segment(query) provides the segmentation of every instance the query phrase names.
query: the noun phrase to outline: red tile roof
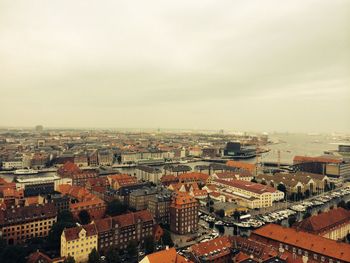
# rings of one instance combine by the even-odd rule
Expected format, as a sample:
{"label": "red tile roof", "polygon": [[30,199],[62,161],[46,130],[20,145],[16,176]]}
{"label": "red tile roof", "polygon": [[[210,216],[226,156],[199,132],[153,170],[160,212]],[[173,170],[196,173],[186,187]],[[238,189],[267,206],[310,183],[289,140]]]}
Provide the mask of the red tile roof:
{"label": "red tile roof", "polygon": [[64,176],[71,175],[82,172],[81,171],[80,168],[75,164],[71,162],[67,161],[69,162],[67,162],[57,170],[57,173],[60,175],[66,175]]}
{"label": "red tile roof", "polygon": [[139,211],[132,213],[125,214],[113,217],[113,224],[118,223],[120,227],[123,227],[136,224],[137,220],[141,220],[142,222],[153,221],[153,217],[151,213],[150,212],[146,210],[141,210],[143,211]]}
{"label": "red tile roof", "polygon": [[236,161],[231,160],[226,163],[227,166],[234,167],[239,169],[246,170],[252,173],[256,168],[255,164],[253,164],[237,161]]}
{"label": "red tile roof", "polygon": [[317,157],[301,156],[295,156],[293,160],[294,165],[295,164],[309,162],[313,162],[330,163],[342,163],[342,160],[341,160],[337,158],[328,157],[322,156]]}
{"label": "red tile roof", "polygon": [[192,173],[185,173],[178,175],[179,181],[182,182],[194,181],[201,182],[206,182],[209,176],[209,175],[202,173],[194,172],[190,172]]}
{"label": "red tile roof", "polygon": [[74,240],[79,239],[79,234],[82,230],[83,228],[86,232],[86,237],[97,235],[97,231],[96,226],[95,224],[87,224],[89,225],[84,225],[66,229],[64,230],[64,234],[67,241],[71,241]]}
{"label": "red tile roof", "polygon": [[207,259],[202,261],[213,261],[218,259],[219,258],[224,257],[230,254],[231,244],[231,242],[229,238],[224,236],[225,237],[219,237],[209,241],[193,245],[190,249],[191,249],[193,254],[197,257],[201,258],[203,257]]}
{"label": "red tile roof", "polygon": [[264,237],[265,239],[272,240],[307,250],[318,254],[347,262],[350,262],[350,246],[349,244],[337,242],[320,236],[297,230],[293,228],[289,228],[283,227],[279,225],[273,224],[268,224],[252,232],[252,236]]}
{"label": "red tile roof", "polygon": [[233,187],[243,189],[247,191],[253,192],[258,194],[262,194],[268,192],[273,193],[277,191],[276,189],[272,187],[267,185],[263,185],[258,183],[249,182],[240,180],[233,180],[229,181],[217,179],[213,181],[216,183],[217,183]]}
{"label": "red tile roof", "polygon": [[191,263],[193,262],[177,254],[175,248],[170,248],[161,251],[150,254],[146,256],[148,260],[144,262],[155,263]]}
{"label": "red tile roof", "polygon": [[294,225],[294,227],[300,230],[316,234],[320,234],[328,231],[332,228],[347,222],[348,223],[350,223],[350,211],[344,209],[339,207],[339,208],[332,209],[327,212],[312,216],[299,222]]}

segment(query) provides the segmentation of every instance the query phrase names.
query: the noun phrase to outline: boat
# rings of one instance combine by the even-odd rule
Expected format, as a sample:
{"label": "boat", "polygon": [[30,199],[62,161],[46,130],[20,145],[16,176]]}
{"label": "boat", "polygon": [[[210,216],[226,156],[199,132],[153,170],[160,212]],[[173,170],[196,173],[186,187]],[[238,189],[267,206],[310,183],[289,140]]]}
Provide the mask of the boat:
{"label": "boat", "polygon": [[218,221],[214,223],[216,224],[214,225],[218,226],[222,226],[225,224],[221,221]]}
{"label": "boat", "polygon": [[38,170],[30,169],[18,169],[14,171],[14,174],[17,175],[27,175],[34,174],[38,174]]}

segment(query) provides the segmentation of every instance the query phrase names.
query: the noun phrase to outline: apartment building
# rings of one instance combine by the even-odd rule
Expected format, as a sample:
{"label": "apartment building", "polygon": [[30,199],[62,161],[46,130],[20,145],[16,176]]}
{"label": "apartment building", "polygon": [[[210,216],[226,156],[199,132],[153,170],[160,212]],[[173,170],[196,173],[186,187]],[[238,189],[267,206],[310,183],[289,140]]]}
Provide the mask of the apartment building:
{"label": "apartment building", "polygon": [[296,229],[318,235],[327,238],[335,240],[341,240],[347,236],[350,232],[350,211],[344,209],[340,207],[338,208],[332,209],[327,212],[324,212],[320,214],[312,216],[301,221],[292,226]]}
{"label": "apartment building", "polygon": [[43,204],[41,205],[33,205],[22,207],[14,207],[0,210],[0,233],[2,233],[2,238],[9,244],[21,244],[32,238],[41,237],[47,236],[52,226],[57,220],[57,212],[53,204]]}
{"label": "apartment building", "polygon": [[66,229],[62,232],[61,239],[61,257],[66,257],[66,258],[70,256],[74,258],[76,263],[85,262],[88,260],[89,255],[94,248],[97,250],[98,248],[98,239],[97,230],[95,224],[89,224],[87,225],[79,226],[71,228]]}
{"label": "apartment building", "polygon": [[156,224],[153,219],[152,214],[146,210],[138,211],[139,212],[129,213],[113,217],[110,217],[98,220],[95,221],[98,233],[98,246],[100,250],[104,250],[112,246],[121,249],[125,249],[131,241],[135,241],[143,245],[146,238],[150,237],[154,238],[154,231]]}
{"label": "apartment building", "polygon": [[245,206],[252,209],[256,208],[267,207],[272,206],[273,202],[284,198],[284,193],[273,188],[273,187],[260,184],[256,183],[237,180],[226,181],[226,180],[217,179],[212,182],[216,185],[219,192],[231,198],[229,199],[236,200],[241,205]]}
{"label": "apartment building", "polygon": [[182,235],[190,233],[197,231],[198,227],[198,210],[199,204],[196,199],[185,192],[177,192],[173,198],[170,207],[170,230],[175,233]]}
{"label": "apartment building", "polygon": [[149,200],[147,209],[152,215],[157,223],[168,224],[170,223],[170,206],[172,199],[172,194],[167,192],[162,192],[158,193]]}
{"label": "apartment building", "polygon": [[145,188],[138,189],[134,191],[132,191],[129,195],[129,207],[134,210],[137,211],[143,210],[147,209],[149,200],[153,197],[156,196],[159,190],[157,188],[153,187],[154,188],[148,187],[143,187]]}

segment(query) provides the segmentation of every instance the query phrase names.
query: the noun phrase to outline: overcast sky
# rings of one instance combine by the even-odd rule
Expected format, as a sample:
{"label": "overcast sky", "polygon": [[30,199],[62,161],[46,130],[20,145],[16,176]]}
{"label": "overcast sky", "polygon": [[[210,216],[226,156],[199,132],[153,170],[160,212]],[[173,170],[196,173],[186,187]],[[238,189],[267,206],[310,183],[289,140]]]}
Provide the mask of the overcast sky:
{"label": "overcast sky", "polygon": [[61,0],[57,1],[0,0],[0,126],[32,126],[39,124],[49,127],[104,127],[209,129],[213,130],[326,132],[337,131],[350,132],[350,0],[293,0],[287,1],[251,0],[196,0],[84,1]]}

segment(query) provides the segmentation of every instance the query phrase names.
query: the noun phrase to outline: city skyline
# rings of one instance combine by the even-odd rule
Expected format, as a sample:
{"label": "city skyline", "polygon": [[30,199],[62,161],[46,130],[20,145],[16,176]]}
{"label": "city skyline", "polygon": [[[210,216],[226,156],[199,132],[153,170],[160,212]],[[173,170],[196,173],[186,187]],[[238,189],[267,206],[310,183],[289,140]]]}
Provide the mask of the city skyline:
{"label": "city skyline", "polygon": [[175,2],[155,1],[141,2],[136,5],[127,1],[107,1],[103,4],[86,1],[35,2],[31,3],[22,1],[0,2],[0,69],[1,113],[0,127],[32,127],[41,123],[44,127],[103,128],[217,130],[303,132],[350,132],[350,122],[348,118],[350,111],[350,20],[349,15],[350,1],[263,1],[227,1]]}

